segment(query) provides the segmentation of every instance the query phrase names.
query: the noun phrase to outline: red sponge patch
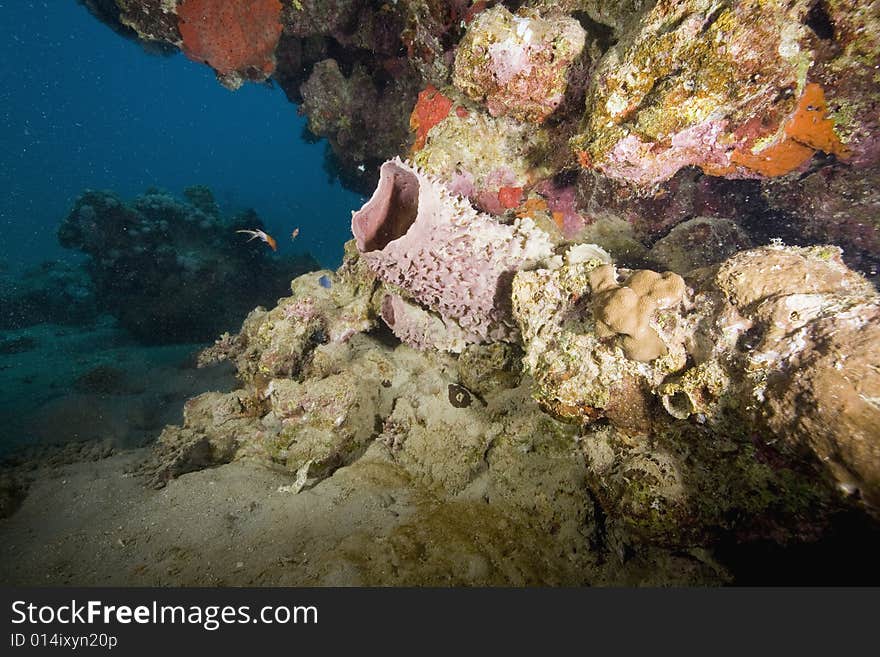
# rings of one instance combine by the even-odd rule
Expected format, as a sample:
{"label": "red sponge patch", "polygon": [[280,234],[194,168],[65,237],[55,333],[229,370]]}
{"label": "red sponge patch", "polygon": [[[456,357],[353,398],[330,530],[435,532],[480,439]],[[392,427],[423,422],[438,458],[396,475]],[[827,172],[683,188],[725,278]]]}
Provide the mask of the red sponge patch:
{"label": "red sponge patch", "polygon": [[280,17],[282,6],[280,0],[256,0],[225,2],[214,0],[185,0],[178,8],[179,29],[183,40],[183,52],[192,59],[208,64],[223,76],[234,72],[257,71],[267,78],[275,68],[274,51],[282,31]]}

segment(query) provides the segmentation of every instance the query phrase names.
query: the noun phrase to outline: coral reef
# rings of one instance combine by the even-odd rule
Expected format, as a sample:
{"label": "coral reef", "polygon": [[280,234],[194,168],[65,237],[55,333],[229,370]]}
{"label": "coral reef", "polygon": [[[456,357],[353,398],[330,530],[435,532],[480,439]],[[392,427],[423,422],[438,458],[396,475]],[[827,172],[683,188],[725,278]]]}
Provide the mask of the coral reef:
{"label": "coral reef", "polygon": [[397,154],[408,138],[407,116],[415,101],[417,80],[410,76],[400,76],[383,87],[376,84],[368,70],[359,64],[355,64],[349,75],[345,75],[335,59],[325,59],[313,65],[309,78],[299,87],[303,100],[301,110],[308,118],[308,128],[315,135],[327,137],[333,153],[338,160],[360,166],[370,164],[372,168]]}
{"label": "coral reef", "polygon": [[419,93],[417,102],[410,117],[410,129],[415,132],[415,141],[413,145],[413,151],[421,150],[425,145],[429,131],[447,116],[453,105],[453,101],[439,92],[434,86],[430,85]]}
{"label": "coral reef", "polygon": [[[695,421],[699,431],[730,442],[725,451],[748,459],[758,442],[782,470],[834,484],[841,491],[877,514],[880,414],[875,402],[880,382],[871,365],[879,341],[876,335],[880,296],[866,280],[844,267],[839,250],[829,246],[804,249],[777,246],[741,252],[713,268],[697,270],[682,306],[668,306],[664,312],[653,311],[650,324],[666,353],[650,363],[633,363],[612,354],[621,348],[602,339],[608,335],[608,312],[602,305],[603,289],[619,294],[610,266],[597,260],[567,264],[557,269],[518,273],[513,283],[515,313],[522,326],[527,372],[535,378],[535,399],[556,417],[591,425],[598,417],[608,418],[615,432],[597,435],[592,459],[606,462],[608,476],[618,477],[620,464],[636,457],[646,468],[662,468],[649,476],[645,494],[684,497],[692,465],[678,463],[688,448],[672,438],[679,431],[688,436],[696,429],[667,421],[650,410],[658,398],[671,417]],[[691,516],[687,522],[677,512],[663,531],[678,532],[699,520]],[[831,499],[834,486],[812,483],[810,496]],[[659,440],[664,447],[647,449],[637,438],[640,434]],[[654,285],[663,280],[657,274],[632,273],[628,281],[641,275]],[[719,464],[706,467],[721,478],[731,470]],[[681,284],[671,285],[670,298],[681,299]],[[611,485],[600,476],[597,488],[607,494]],[[625,515],[616,498],[612,515]],[[619,320],[636,323],[631,314],[622,314]],[[619,489],[613,496],[628,496],[634,491]]]}
{"label": "coral reef", "polygon": [[542,156],[553,151],[547,131],[506,117],[495,118],[473,106],[459,103],[426,131],[417,133],[416,151],[412,161],[427,172],[442,179],[452,191],[473,200],[480,208],[488,212],[499,214],[516,203],[505,202],[505,194],[510,195],[512,190],[522,191],[533,186],[553,172],[549,162],[541,162]]}
{"label": "coral reef", "polygon": [[[169,55],[178,52],[173,44],[178,38],[176,24],[170,23],[153,23],[152,31],[146,27],[146,23],[142,22],[149,14],[136,17],[124,14],[131,6],[137,10],[137,6],[124,0],[118,3],[114,0],[76,0],[82,5],[86,7],[92,15],[107,25],[119,35],[139,43],[144,50],[150,54]],[[155,0],[154,4],[157,8],[163,0]],[[141,31],[136,30],[135,25],[142,25]],[[168,16],[161,12],[160,17]]]}
{"label": "coral reef", "polygon": [[[569,563],[568,572],[556,572],[554,581],[584,581],[592,508],[584,487],[583,458],[574,441],[574,429],[540,413],[530,398],[528,384],[516,374],[517,352],[500,344],[468,347],[461,358],[412,348],[363,332],[376,324],[377,282],[352,250],[342,269],[335,274],[320,271],[295,280],[293,296],[281,300],[277,308],[251,316],[238,336],[219,340],[206,359],[229,358],[237,364],[242,388],[228,394],[208,393],[188,402],[183,427],[167,427],[141,472],[153,485],[162,486],[181,474],[233,460],[253,460],[290,474],[282,491],[293,494],[314,486],[334,473],[380,458],[399,470],[408,481],[451,501],[479,505],[526,538],[536,532],[553,537],[553,550]],[[325,329],[324,339],[302,342],[293,337],[316,318]],[[254,365],[255,360],[277,363],[283,350],[286,363],[297,362],[297,369]],[[333,280],[330,289],[317,283],[325,275]],[[447,516],[429,521],[443,524],[449,532]],[[550,576],[539,567],[535,582]],[[360,325],[352,332],[353,316],[360,316]],[[305,315],[296,309],[310,307]]]}
{"label": "coral reef", "polygon": [[[519,323],[525,351],[523,365],[535,381],[534,396],[544,410],[563,420],[582,422],[606,417],[630,427],[649,428],[651,415],[646,387],[657,385],[670,373],[685,366],[687,355],[677,333],[680,329],[677,311],[673,308],[661,313],[656,312],[660,299],[654,300],[632,317],[618,314],[614,296],[622,296],[626,307],[640,296],[633,289],[617,287],[614,268],[604,259],[586,254],[577,258],[569,257],[562,267],[518,273],[513,281],[512,298],[514,315]],[[638,338],[619,338],[616,331],[600,330],[594,314],[599,314],[616,326],[631,332]],[[625,357],[622,344],[626,339],[632,355],[646,358],[647,362]],[[681,289],[674,277],[668,277],[667,282],[673,283],[673,298]]]}
{"label": "coral reef", "polygon": [[[118,19],[120,23],[136,33],[141,40],[149,44],[163,42],[177,46],[181,45],[181,38],[176,10],[180,2],[176,0],[114,0],[119,10]],[[107,5],[106,0],[97,0],[96,4]]]}
{"label": "coral reef", "polygon": [[58,235],[62,246],[78,250],[90,256],[86,266],[98,307],[116,317],[124,327],[145,342],[188,341],[208,341],[224,330],[235,326],[256,304],[273,302],[284,290],[290,277],[317,266],[311,259],[293,260],[270,258],[264,250],[243,244],[235,230],[259,228],[263,225],[251,210],[231,219],[220,216],[207,188],[190,188],[185,203],[154,189],[127,204],[110,192],[86,191],[75,202],[72,210],[59,226]]}
{"label": "coral reef", "polygon": [[343,34],[357,17],[359,3],[355,0],[299,0],[295,2],[287,2],[283,4],[283,14],[282,21],[287,32],[292,35],[301,38],[323,34]]}
{"label": "coral reef", "polygon": [[[803,167],[816,151],[841,157],[867,158],[871,140],[849,140],[848,135],[861,131],[868,113],[832,111],[825,101],[830,92],[834,107],[863,106],[864,87],[845,87],[836,79],[821,79],[817,71],[848,66],[859,80],[867,77],[866,64],[876,47],[869,38],[841,50],[825,48],[816,23],[811,17],[816,2],[776,3],[741,2],[722,7],[701,1],[680,3],[656,3],[641,16],[638,27],[631,30],[601,58],[589,95],[583,131],[573,142],[585,166],[596,167],[609,176],[647,185],[668,179],[682,166],[697,165],[715,175],[778,176]],[[834,3],[832,21],[846,24],[867,19],[861,8]]]}
{"label": "coral reef", "polygon": [[[551,533],[574,567],[562,580],[597,572],[595,558],[608,559],[604,582],[643,580],[642,568],[661,568],[660,581],[724,581],[728,576],[711,551],[729,540],[804,544],[826,535],[839,515],[857,507],[876,512],[878,414],[874,403],[880,384],[871,368],[879,341],[874,335],[880,299],[869,283],[843,266],[837,248],[767,247],[740,253],[718,265],[697,269],[685,285],[677,275],[615,273],[602,250],[579,244],[545,269],[517,272],[513,286],[513,311],[522,328],[522,344],[468,344],[459,355],[413,350],[374,331],[388,294],[352,245],[339,272],[315,272],[294,280],[293,294],[271,310],[252,313],[237,336],[226,336],[206,353],[205,362],[225,357],[236,363],[242,388],[230,393],[207,393],[187,403],[184,427],[167,427],[143,471],[156,486],[184,473],[233,460],[253,460],[289,474],[284,490],[293,494],[318,484],[339,470],[380,455],[444,500],[478,500],[522,530]],[[667,352],[647,362],[627,358],[618,338],[598,335],[603,295],[621,295],[624,288],[652,298],[649,325]],[[668,561],[685,549],[700,567],[686,576]],[[807,398],[813,399],[806,412],[793,410]]]}
{"label": "coral reef", "polygon": [[[237,335],[223,334],[200,361],[230,360],[239,372],[239,390],[198,396],[187,404],[184,425],[167,427],[143,471],[156,486],[193,470],[233,461],[254,461],[285,474],[289,494],[381,462],[412,490],[430,491],[434,506],[395,528],[379,550],[353,538],[346,544],[356,568],[386,582],[402,559],[419,560],[426,537],[468,535],[473,515],[491,519],[483,539],[503,523],[518,545],[539,545],[550,566],[527,582],[728,582],[723,545],[806,545],[833,534],[840,517],[852,513],[874,524],[880,514],[879,297],[864,273],[876,280],[880,255],[878,236],[878,2],[749,0],[476,2],[420,0],[265,1],[221,34],[217,28],[240,11],[212,6],[212,20],[192,22],[208,3],[150,0],[88,1],[89,8],[113,27],[182,50],[214,67],[229,87],[245,79],[277,81],[306,116],[310,134],[328,139],[328,165],[347,185],[373,195],[352,217],[353,239],[341,269],[296,277],[289,296],[250,312]],[[61,231],[63,241],[87,252],[96,296],[125,322],[155,336],[163,317],[161,299],[185,280],[204,302],[216,288],[239,289],[275,278],[265,251],[234,249],[225,236],[241,222],[223,220],[205,190],[189,192],[187,204],[151,193],[129,206],[97,192],[82,197]],[[245,253],[253,277],[229,284]],[[497,554],[506,539],[493,534],[485,553]],[[203,321],[201,335],[233,326]],[[250,288],[239,317],[259,302]]]}
{"label": "coral reef", "polygon": [[[746,1],[723,7],[709,1],[600,3],[589,0],[516,3],[408,0],[392,3],[355,0],[284,2],[265,0],[245,17],[230,7],[210,9],[200,0],[83,0],[90,11],[117,30],[155,48],[181,48],[215,67],[233,87],[249,76],[258,80],[270,74],[308,117],[310,132],[329,141],[327,168],[349,186],[365,193],[373,188],[379,164],[405,152],[414,140],[415,163],[490,213],[517,212],[537,194],[548,202],[549,218],[569,240],[610,213],[636,226],[630,252],[649,247],[680,221],[700,217],[736,218],[744,226],[746,215],[771,217],[788,240],[832,241],[844,247],[846,261],[866,273],[876,266],[875,202],[860,198],[861,170],[875,170],[879,152],[875,64],[880,48],[876,0],[856,5],[835,0],[799,0],[795,3]],[[749,179],[769,178],[763,200]],[[576,166],[583,171],[576,185],[565,179]],[[188,20],[203,10],[205,21]],[[858,216],[843,216],[853,206]],[[197,27],[205,34],[186,36]],[[732,179],[719,185],[716,175]],[[802,196],[809,202],[787,203]]]}

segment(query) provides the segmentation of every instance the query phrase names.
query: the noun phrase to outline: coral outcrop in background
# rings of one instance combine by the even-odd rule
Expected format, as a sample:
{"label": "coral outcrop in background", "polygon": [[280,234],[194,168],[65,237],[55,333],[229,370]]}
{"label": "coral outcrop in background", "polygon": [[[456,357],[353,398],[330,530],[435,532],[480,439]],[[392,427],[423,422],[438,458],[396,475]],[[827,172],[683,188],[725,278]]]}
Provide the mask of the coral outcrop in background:
{"label": "coral outcrop in background", "polygon": [[[236,335],[225,333],[201,357],[202,364],[225,360],[236,365],[240,388],[190,399],[182,426],[167,426],[142,471],[156,487],[208,466],[249,459],[289,475],[286,492],[298,493],[367,458],[389,463],[444,504],[465,501],[508,520],[527,545],[534,535],[553,535],[543,582],[647,581],[724,582],[737,575],[728,550],[813,544],[834,536],[853,515],[875,531],[880,511],[880,347],[878,145],[880,2],[740,0],[510,2],[401,0],[262,2],[248,21],[215,4],[209,17],[198,0],[117,0],[115,12],[99,1],[87,3],[101,19],[204,60],[230,88],[244,79],[274,78],[307,117],[312,135],[325,138],[343,181],[373,196],[351,219],[354,236],[341,269],[296,277],[289,297],[252,311]],[[227,253],[211,209],[149,193],[128,206],[109,195],[91,193],[81,198],[62,230],[63,240],[92,254],[93,287],[130,299],[198,272],[204,253],[188,256],[191,234],[207,231],[210,253]],[[117,230],[89,231],[101,219],[132,232],[174,236],[170,252],[148,240],[148,259]],[[126,280],[112,275],[119,260],[162,262]],[[119,307],[119,317],[137,326],[143,313]]]}
{"label": "coral outcrop in background", "polygon": [[17,329],[45,322],[52,322],[60,324],[83,324],[95,319],[99,312],[92,283],[87,273],[80,267],[68,263],[48,262],[24,272],[22,276],[13,276],[4,272],[0,273],[0,329]]}
{"label": "coral outcrop in background", "polygon": [[270,258],[264,245],[259,243],[245,244],[237,229],[259,229],[263,225],[252,210],[230,218],[222,217],[210,191],[203,186],[186,189],[186,201],[180,201],[161,191],[151,190],[128,203],[109,192],[87,190],[76,201],[72,210],[59,226],[58,236],[62,246],[80,251],[89,256],[86,267],[99,309],[116,317],[122,326],[147,343],[209,341],[219,333],[233,327],[255,304],[273,302],[285,289],[290,277],[318,267],[312,259]]}

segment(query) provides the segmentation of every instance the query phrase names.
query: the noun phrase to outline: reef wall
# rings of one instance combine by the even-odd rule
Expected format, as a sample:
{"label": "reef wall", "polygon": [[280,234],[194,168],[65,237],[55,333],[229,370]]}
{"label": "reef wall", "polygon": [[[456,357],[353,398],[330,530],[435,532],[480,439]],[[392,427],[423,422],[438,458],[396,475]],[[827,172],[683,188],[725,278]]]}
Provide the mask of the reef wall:
{"label": "reef wall", "polygon": [[880,8],[877,1],[856,4],[831,0],[798,0],[794,3],[741,0],[721,5],[705,0],[596,3],[585,0],[512,2],[343,0],[334,2],[261,0],[242,13],[230,3],[187,0],[89,0],[82,3],[118,31],[162,52],[176,48],[216,70],[220,82],[233,89],[248,81],[274,80],[305,113],[311,133],[328,141],[329,165],[347,185],[366,193],[373,189],[381,162],[409,152],[426,172],[440,177],[485,211],[528,213],[543,210],[568,238],[600,220],[630,223],[635,241],[647,248],[679,222],[704,215],[732,218],[755,229],[761,242],[776,237],[803,244],[829,242],[842,246],[846,262],[872,277],[878,267],[878,199],[870,192],[880,166],[876,64],[880,56]]}
{"label": "reef wall", "polygon": [[200,0],[118,0],[116,20],[146,39],[173,45],[211,66],[230,89],[248,80],[275,79],[308,118],[310,130],[327,141],[345,183],[374,195],[352,218],[353,236],[341,269],[301,275],[275,307],[254,309],[237,335],[223,334],[201,361],[232,360],[242,385],[233,392],[204,394],[187,402],[184,426],[166,428],[142,471],[158,487],[191,470],[247,458],[290,474],[290,492],[302,491],[376,451],[444,500],[478,502],[532,532],[554,535],[570,583],[602,560],[604,582],[628,582],[654,571],[663,582],[729,582],[725,545],[803,545],[834,535],[840,519],[854,514],[875,526],[880,512],[880,298],[877,293],[880,226],[877,63],[880,59],[880,2],[709,0],[514,2],[425,1],[257,2],[247,21]]}

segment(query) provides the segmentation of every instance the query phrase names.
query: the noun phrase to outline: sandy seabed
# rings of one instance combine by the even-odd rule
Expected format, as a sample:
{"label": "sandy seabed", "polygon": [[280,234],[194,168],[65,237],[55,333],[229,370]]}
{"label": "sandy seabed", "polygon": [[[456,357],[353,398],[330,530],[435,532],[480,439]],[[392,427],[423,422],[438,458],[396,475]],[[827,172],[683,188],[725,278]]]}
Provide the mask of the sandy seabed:
{"label": "sandy seabed", "polygon": [[30,491],[17,512],[0,522],[0,581],[14,585],[263,586],[506,583],[517,584],[560,583],[572,577],[566,565],[534,558],[536,536],[527,543],[506,534],[509,520],[495,516],[487,504],[483,515],[470,499],[441,502],[412,482],[403,470],[374,448],[315,487],[296,494],[289,491],[290,477],[245,460],[181,476],[160,490],[149,489],[131,470],[148,455],[146,449],[131,450],[103,458],[92,449],[83,449],[82,457],[98,459],[59,464],[32,464]]}

